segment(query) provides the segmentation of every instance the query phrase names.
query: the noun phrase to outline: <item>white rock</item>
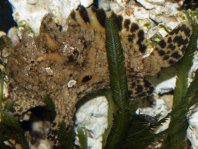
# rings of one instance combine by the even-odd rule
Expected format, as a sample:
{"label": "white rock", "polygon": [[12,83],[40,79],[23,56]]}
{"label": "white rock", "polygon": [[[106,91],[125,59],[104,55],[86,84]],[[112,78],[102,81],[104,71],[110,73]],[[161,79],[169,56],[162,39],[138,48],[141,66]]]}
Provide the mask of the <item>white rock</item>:
{"label": "white rock", "polygon": [[0,32],[0,37],[7,35],[6,34],[5,32],[1,31]]}
{"label": "white rock", "polygon": [[[0,90],[2,90],[2,88],[1,87],[3,87],[3,97],[5,99],[7,99],[9,95],[9,82],[8,77],[6,74],[5,76],[1,74],[5,73],[5,68],[1,63],[0,65],[0,69],[1,77],[2,77],[4,78],[1,78],[0,79],[0,81],[2,81],[2,84],[3,82],[3,86],[1,86],[0,85]],[[1,79],[2,79],[4,80],[2,80],[1,80]]]}
{"label": "white rock", "polygon": [[[193,59],[193,64],[190,70],[189,75],[188,81],[188,85],[190,85],[191,81],[192,82],[195,75],[196,70],[198,69],[198,51],[195,51]],[[197,44],[197,49],[198,47],[198,42]]]}
{"label": "white rock", "polygon": [[30,143],[30,148],[33,149],[52,149],[52,145],[50,143],[47,139],[41,139],[43,140],[39,140],[39,144],[37,145],[31,145]]}
{"label": "white rock", "polygon": [[138,2],[144,7],[147,9],[153,9],[159,7],[163,7],[167,8],[172,7],[172,8],[174,7],[176,8],[182,5],[184,1],[185,0],[181,0],[178,2],[171,1],[171,2],[168,0],[137,0],[137,2]]}
{"label": "white rock", "polygon": [[26,0],[9,0],[13,8],[13,15],[14,19],[18,24],[18,25],[22,23],[20,22],[24,22],[28,24],[35,33],[37,36],[39,33],[41,22],[43,18],[48,12],[48,4],[52,1],[50,0],[44,0],[46,1],[38,0],[38,2],[37,3],[33,5],[29,5]]}
{"label": "white rock", "polygon": [[154,7],[154,5],[148,1],[146,0],[137,0],[137,2],[138,2],[142,5],[147,9],[153,9]]}
{"label": "white rock", "polygon": [[43,126],[43,122],[41,121],[37,121],[39,122],[34,122],[32,126],[32,129],[33,131],[42,132]]}
{"label": "white rock", "polygon": [[[161,99],[157,99],[156,101],[155,99],[155,104],[151,107],[142,108],[138,108],[136,112],[138,114],[145,114],[153,117],[157,116],[161,116],[158,118],[161,119],[163,118],[170,112],[165,102],[163,102],[165,101]],[[157,129],[156,131],[155,129],[155,133],[158,133],[163,131],[167,129],[169,125],[170,121],[169,119],[164,123],[163,124],[163,125],[158,128]]]}
{"label": "white rock", "polygon": [[175,88],[176,78],[176,76],[173,77],[160,83],[156,86],[155,87],[155,92],[158,93],[163,93]]}
{"label": "white rock", "polygon": [[[88,135],[88,145],[90,149],[101,149],[102,147],[102,136],[105,130],[108,126],[107,120],[108,108],[108,104],[107,99],[103,96],[99,96],[101,97],[94,98],[87,102],[79,108],[77,113],[76,114],[76,119],[75,123],[76,127],[76,131],[77,133],[77,128],[81,128],[85,129]],[[77,136],[76,139],[75,143],[79,145]]]}
{"label": "white rock", "polygon": [[39,149],[52,149],[52,146],[51,146],[49,141],[47,140],[41,140],[39,145],[38,148]]}
{"label": "white rock", "polygon": [[[188,121],[189,125],[187,131],[187,137],[190,141],[192,145],[192,149],[197,149],[198,147],[198,109],[194,109],[193,112],[193,114],[188,117]],[[196,50],[193,61],[193,67],[192,65],[191,69],[189,73],[188,84],[189,86],[191,82],[192,82],[195,75],[195,72],[198,68],[198,53]],[[197,48],[198,46],[198,39],[197,41]]]}
{"label": "white rock", "polygon": [[68,87],[69,88],[70,88],[76,85],[77,81],[73,80],[70,80],[67,85]]}
{"label": "white rock", "polygon": [[27,4],[33,5],[36,4],[38,0],[27,0]]}
{"label": "white rock", "polygon": [[18,29],[15,27],[11,27],[13,28],[10,28],[7,34],[8,37],[10,38],[13,45],[14,46],[18,45],[20,43],[20,39],[18,35]]}
{"label": "white rock", "polygon": [[28,25],[32,29],[36,36],[39,35],[40,28],[43,17],[47,15],[48,14],[52,14],[54,21],[65,29],[67,28],[67,19],[73,9],[75,9],[81,4],[87,7],[88,6],[93,3],[93,0],[45,0],[9,0],[13,8],[13,15],[14,19],[18,24],[19,26],[24,25]]}
{"label": "white rock", "polygon": [[54,17],[53,18],[56,23],[63,26],[63,30],[65,30],[67,27],[67,19],[73,9],[75,9],[80,5],[80,1],[78,0],[72,0],[74,1],[66,0],[67,1],[63,0],[52,0],[50,4],[49,2],[48,8],[49,6],[49,12],[47,13],[51,13]]}
{"label": "white rock", "polygon": [[149,2],[157,4],[162,4],[167,0],[146,0]]}
{"label": "white rock", "polygon": [[193,149],[197,149],[198,147],[198,140],[197,142],[198,138],[198,111],[196,112],[190,117],[188,123],[189,121],[189,126],[187,130],[187,136],[191,143]]}
{"label": "white rock", "polygon": [[48,76],[49,74],[50,76],[53,75],[53,70],[49,67],[45,67],[47,68],[44,68]]}
{"label": "white rock", "polygon": [[85,6],[86,7],[90,6],[93,2],[93,0],[80,0],[81,5]]}
{"label": "white rock", "polygon": [[116,0],[112,1],[104,0],[99,0],[98,3],[99,8],[103,8],[105,10],[109,10],[110,9],[114,11],[114,12],[118,12],[122,10],[124,10],[122,9],[126,6],[127,0]]}

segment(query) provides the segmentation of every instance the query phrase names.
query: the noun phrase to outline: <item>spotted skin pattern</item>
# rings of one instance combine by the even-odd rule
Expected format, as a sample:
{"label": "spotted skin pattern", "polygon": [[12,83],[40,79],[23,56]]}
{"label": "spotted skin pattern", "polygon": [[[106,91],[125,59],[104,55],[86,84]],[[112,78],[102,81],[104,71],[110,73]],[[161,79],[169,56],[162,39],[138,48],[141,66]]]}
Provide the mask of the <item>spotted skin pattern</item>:
{"label": "spotted skin pattern", "polygon": [[170,33],[165,39],[161,39],[158,44],[155,48],[154,52],[156,52],[158,53],[158,57],[163,61],[164,65],[164,66],[161,67],[167,67],[171,65],[176,63],[179,59],[181,59],[187,47],[188,41],[189,43],[189,38],[191,34],[191,32],[189,28],[184,24],[180,25],[175,29],[171,32]]}
{"label": "spotted skin pattern", "polygon": [[[146,40],[144,30],[135,22],[133,22],[129,19],[124,19],[121,15],[117,15],[112,11],[106,12],[102,9],[95,9],[94,7],[86,8],[80,6],[79,8],[71,13],[71,17],[80,25],[86,28],[93,27],[95,30],[105,32],[105,18],[114,15],[119,31],[121,37],[124,41],[123,37],[127,37],[127,42],[124,42],[130,46],[130,48],[138,51],[143,54],[145,53],[149,44],[149,39]],[[181,59],[187,47],[191,33],[191,29],[190,25],[184,22],[171,31],[168,35],[160,40],[156,45],[152,45],[154,50],[150,55],[149,58],[145,59],[145,63],[151,63],[159,62],[161,65],[159,69],[171,66],[177,62]],[[132,77],[129,82],[128,89],[129,87],[129,97],[135,98],[138,97],[143,97],[151,95],[154,89],[148,81],[143,78],[136,78]],[[150,62],[149,59],[154,59],[157,61]]]}
{"label": "spotted skin pattern", "polygon": [[128,92],[129,98],[135,99],[144,97],[149,96],[151,95],[154,89],[155,88],[153,88],[151,83],[145,79],[140,77],[129,77],[128,80],[129,84],[128,82]]}
{"label": "spotted skin pattern", "polygon": [[[113,11],[106,12],[102,9],[97,9],[93,7],[87,8],[81,6],[76,10],[71,13],[71,18],[77,23],[84,28],[88,29],[92,28],[96,31],[101,32],[105,32],[105,18],[114,15],[116,23],[118,26],[119,33],[122,39],[127,46],[134,50],[139,52],[143,56],[147,50],[150,45],[149,39],[147,39],[144,30],[135,22],[133,22],[129,19],[125,19],[120,15],[116,15]],[[168,34],[167,36],[162,39],[156,44],[151,46],[155,49],[151,53],[148,58],[141,60],[145,63],[152,66],[156,63],[160,63],[160,68],[155,73],[159,72],[161,68],[169,67],[177,62],[181,59],[187,47],[191,33],[191,27],[186,23],[182,23]],[[137,75],[137,76],[132,75],[128,74],[128,90],[129,98],[133,99],[137,99],[147,97],[152,95],[154,88],[151,83],[142,76]],[[58,146],[57,130],[59,122],[65,119],[57,116],[53,123],[48,135],[48,139],[53,141],[54,146]],[[86,83],[91,80],[93,76],[87,75],[82,79],[82,83]],[[128,62],[127,72],[129,67],[133,65]],[[148,71],[149,67],[146,67],[142,69]]]}

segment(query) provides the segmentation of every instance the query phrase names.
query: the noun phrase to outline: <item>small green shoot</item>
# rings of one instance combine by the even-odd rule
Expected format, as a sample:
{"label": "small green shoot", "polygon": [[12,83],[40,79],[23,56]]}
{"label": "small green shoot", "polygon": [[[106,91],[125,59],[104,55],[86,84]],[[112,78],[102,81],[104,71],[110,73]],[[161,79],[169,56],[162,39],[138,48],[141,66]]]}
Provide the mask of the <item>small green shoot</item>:
{"label": "small green shoot", "polygon": [[82,128],[78,128],[77,133],[78,131],[78,137],[81,149],[88,149],[88,143],[87,140],[88,142],[87,138],[87,134]]}

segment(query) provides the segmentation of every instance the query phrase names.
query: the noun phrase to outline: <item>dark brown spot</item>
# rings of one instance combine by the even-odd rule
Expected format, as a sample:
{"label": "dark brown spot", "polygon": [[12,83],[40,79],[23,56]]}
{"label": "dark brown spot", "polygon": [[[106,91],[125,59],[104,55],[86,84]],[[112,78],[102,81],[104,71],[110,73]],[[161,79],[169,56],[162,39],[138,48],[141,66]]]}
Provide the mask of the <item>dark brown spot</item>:
{"label": "dark brown spot", "polygon": [[182,37],[183,36],[175,36],[176,37],[172,40],[179,45],[178,46],[182,45],[184,41]]}
{"label": "dark brown spot", "polygon": [[138,35],[139,40],[143,40],[144,38],[144,31],[143,30],[139,30]]}
{"label": "dark brown spot", "polygon": [[176,63],[174,60],[169,60],[169,64],[172,65]]}
{"label": "dark brown spot", "polygon": [[[56,25],[60,32],[63,30],[63,26],[56,24]],[[55,37],[56,39],[56,36]]]}
{"label": "dark brown spot", "polygon": [[133,92],[134,91],[130,90],[128,92],[128,96],[132,96]]}
{"label": "dark brown spot", "polygon": [[71,56],[68,56],[68,62],[74,62],[75,60],[74,56],[73,55],[69,55]]}
{"label": "dark brown spot", "polygon": [[133,41],[134,37],[133,35],[128,35],[128,41],[131,42]]}
{"label": "dark brown spot", "polygon": [[184,24],[183,23],[181,27],[180,25],[180,29],[184,31],[185,29],[186,31],[186,25]]}
{"label": "dark brown spot", "polygon": [[90,10],[92,10],[95,14],[97,10],[94,6],[90,8],[92,9]]}
{"label": "dark brown spot", "polygon": [[136,89],[137,93],[139,93],[143,91],[143,87],[140,85],[138,85]]}
{"label": "dark brown spot", "polygon": [[170,36],[168,39],[168,43],[171,43],[172,42],[172,38]]}
{"label": "dark brown spot", "polygon": [[57,130],[56,130],[53,130],[51,131],[53,135],[54,133],[55,137],[58,132]]}
{"label": "dark brown spot", "polygon": [[152,87],[150,87],[148,91],[148,94],[151,94],[153,92],[154,88]]}
{"label": "dark brown spot", "polygon": [[149,81],[144,80],[144,86],[148,88],[149,87],[151,86],[151,83],[147,82]]}
{"label": "dark brown spot", "polygon": [[162,50],[159,50],[158,52],[160,56],[164,55],[166,53]]}
{"label": "dark brown spot", "polygon": [[165,60],[169,59],[169,56],[167,55],[166,54],[163,58],[163,60]]}
{"label": "dark brown spot", "polygon": [[141,53],[145,53],[146,49],[146,46],[144,44],[140,44],[139,46],[139,50]]}
{"label": "dark brown spot", "polygon": [[91,80],[92,78],[92,76],[90,75],[88,75],[86,76],[82,79],[83,84],[84,83],[85,83]]}
{"label": "dark brown spot", "polygon": [[128,19],[127,18],[124,22],[124,27],[128,30],[129,30],[130,20]]}
{"label": "dark brown spot", "polygon": [[171,56],[177,59],[181,58],[181,56],[178,52],[174,52]]}
{"label": "dark brown spot", "polygon": [[139,29],[139,27],[136,23],[132,23],[131,26],[130,31],[133,32]]}
{"label": "dark brown spot", "polygon": [[187,28],[186,29],[184,32],[187,37],[191,36],[190,35],[190,30],[191,29]]}
{"label": "dark brown spot", "polygon": [[164,40],[161,40],[159,43],[159,44],[161,48],[165,48],[166,46],[166,44]]}
{"label": "dark brown spot", "polygon": [[131,85],[131,88],[135,87],[136,83],[134,81]]}
{"label": "dark brown spot", "polygon": [[55,127],[56,126],[56,122],[53,122],[52,125],[52,127]]}
{"label": "dark brown spot", "polygon": [[80,15],[84,21],[85,23],[89,23],[90,21],[87,11],[85,7],[81,6],[80,8],[79,6],[79,11]]}
{"label": "dark brown spot", "polygon": [[190,35],[190,30],[184,23],[181,27],[181,29],[185,34],[188,38]]}
{"label": "dark brown spot", "polygon": [[99,9],[94,12],[96,12],[96,16],[101,26],[105,27],[105,23],[106,15],[105,11],[103,9]]}
{"label": "dark brown spot", "polygon": [[143,44],[142,43],[142,40],[138,39],[136,43],[139,45]]}
{"label": "dark brown spot", "polygon": [[81,53],[77,50],[75,50],[74,49],[73,54],[76,59],[80,54]]}
{"label": "dark brown spot", "polygon": [[183,42],[184,46],[185,45],[189,42],[188,38],[186,38]]}
{"label": "dark brown spot", "polygon": [[72,11],[71,16],[73,20],[76,20],[76,15],[75,11]]}
{"label": "dark brown spot", "polygon": [[176,29],[172,30],[170,34],[173,35],[174,34],[178,34],[178,33],[180,29],[178,26]]}
{"label": "dark brown spot", "polygon": [[175,50],[176,46],[175,48],[175,45],[171,44],[170,45],[169,44],[167,48],[173,50]]}
{"label": "dark brown spot", "polygon": [[116,18],[115,22],[116,21],[115,23],[117,24],[119,32],[122,28],[122,24],[123,18],[121,15],[119,15],[114,18]]}

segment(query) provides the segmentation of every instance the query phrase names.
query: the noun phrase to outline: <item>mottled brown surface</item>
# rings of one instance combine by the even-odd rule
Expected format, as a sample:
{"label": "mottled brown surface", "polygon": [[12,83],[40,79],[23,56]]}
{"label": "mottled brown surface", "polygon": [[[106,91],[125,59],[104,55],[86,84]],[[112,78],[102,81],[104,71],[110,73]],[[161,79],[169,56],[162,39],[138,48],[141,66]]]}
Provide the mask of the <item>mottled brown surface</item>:
{"label": "mottled brown surface", "polygon": [[[12,94],[17,112],[24,112],[30,108],[42,104],[42,98],[47,92],[51,95],[55,103],[58,114],[58,118],[63,118],[66,122],[71,124],[74,111],[75,111],[74,107],[78,99],[77,96],[82,96],[93,90],[105,87],[108,83],[107,64],[106,55],[104,45],[104,35],[93,31],[93,30],[88,31],[88,32],[75,25],[70,26],[67,32],[60,32],[58,26],[51,22],[50,18],[46,18],[42,27],[40,36],[35,39],[25,34],[23,35],[23,39],[20,46],[12,50],[10,55],[8,58],[8,62],[6,67],[14,88]],[[67,83],[71,80],[76,80],[77,82],[74,87],[68,88]],[[49,67],[49,71],[45,69]]]}
{"label": "mottled brown surface", "polygon": [[[104,33],[95,31],[90,26],[90,30],[84,29],[72,21],[69,24],[68,30],[65,32],[61,32],[61,27],[52,22],[50,15],[44,19],[39,37],[35,38],[29,36],[28,32],[24,32],[20,45],[12,49],[8,58],[8,62],[6,68],[12,84],[13,86],[11,97],[14,100],[16,112],[20,114],[35,106],[43,105],[43,97],[46,93],[50,94],[55,104],[57,113],[55,123],[57,124],[63,120],[69,125],[72,125],[73,115],[75,111],[75,105],[80,98],[92,91],[107,87],[109,84],[107,58],[106,59],[105,37]],[[164,45],[158,44],[154,47],[154,51],[149,57],[143,58],[144,53],[140,49],[143,44],[149,46],[143,35],[138,34],[143,31],[139,29],[131,34],[127,34],[128,36],[133,35],[134,37],[132,44],[128,42],[129,39],[122,36],[127,31],[121,32],[123,48],[124,47],[125,63],[129,80],[132,78],[138,78],[138,79],[132,79],[137,86],[137,88],[132,83],[130,87],[139,93],[145,89],[140,85],[144,84],[147,84],[142,78],[148,75],[154,75],[159,72],[162,67],[166,67],[177,61],[180,57],[176,59],[171,58],[173,52]],[[73,87],[69,88],[67,84],[72,80],[78,81]],[[168,38],[166,38],[161,40],[168,43]],[[165,54],[161,55],[160,50],[162,49]],[[168,55],[168,61],[163,58]],[[170,33],[169,37],[176,37]],[[182,29],[179,34],[183,34]],[[182,46],[179,47],[183,49]],[[142,82],[141,84],[137,83]]]}
{"label": "mottled brown surface", "polygon": [[[57,118],[63,119],[67,122],[71,123],[73,114],[75,110],[74,106],[79,98],[92,91],[109,86],[108,85],[108,69],[105,44],[105,36],[103,32],[98,32],[92,29],[88,24],[85,29],[70,20],[69,26],[67,32],[61,32],[61,27],[52,22],[50,15],[43,20],[40,36],[33,39],[26,31],[23,35],[21,45],[12,50],[10,55],[8,58],[7,70],[12,82],[14,89],[12,96],[15,102],[15,109],[20,113],[25,111],[32,107],[43,104],[42,98],[47,92],[51,95],[55,103],[58,114]],[[186,45],[181,45],[180,48],[175,49],[178,56],[176,59],[170,54],[174,53],[174,49],[170,50],[167,44],[171,44],[177,46],[182,43],[178,40],[173,41],[175,37],[179,37],[180,33],[187,40],[188,38],[184,36],[188,27],[184,24],[172,31],[169,35],[154,46],[154,50],[149,57],[143,58],[144,53],[140,49],[144,43],[146,47],[151,46],[145,38],[144,33],[138,26],[137,24],[131,23],[131,28],[136,29],[132,33],[125,28],[120,32],[122,39],[122,44],[124,49],[125,63],[129,80],[134,77],[144,77],[148,75],[154,75],[159,72],[162,67],[167,67],[174,63],[181,57],[183,48]],[[71,80],[77,81],[76,85],[68,89],[67,83]],[[138,86],[137,91],[139,92],[142,87]],[[129,37],[133,36],[132,41]],[[171,42],[169,43],[169,38],[171,38]],[[136,28],[132,27],[136,24]]]}
{"label": "mottled brown surface", "polygon": [[[53,23],[50,17],[46,17],[41,28],[41,33],[39,37],[35,38],[30,37],[28,33],[24,33],[20,46],[12,50],[10,55],[8,58],[7,70],[14,87],[12,94],[17,112],[20,113],[27,111],[29,108],[43,104],[42,98],[47,92],[51,95],[55,103],[58,114],[58,119],[63,118],[66,122],[71,124],[73,115],[75,109],[74,107],[78,99],[87,93],[108,86],[108,68],[106,56],[105,41],[104,33],[100,33],[93,30],[85,30],[74,23],[70,23],[67,32],[61,32],[60,27]],[[134,50],[128,50],[126,44],[124,47],[125,50],[126,66],[133,65],[133,67],[127,67],[128,72],[131,76],[136,75],[141,75],[142,63],[141,54]],[[78,81],[74,87],[68,88],[67,83],[71,80]]]}

